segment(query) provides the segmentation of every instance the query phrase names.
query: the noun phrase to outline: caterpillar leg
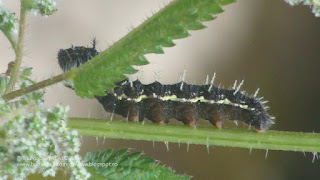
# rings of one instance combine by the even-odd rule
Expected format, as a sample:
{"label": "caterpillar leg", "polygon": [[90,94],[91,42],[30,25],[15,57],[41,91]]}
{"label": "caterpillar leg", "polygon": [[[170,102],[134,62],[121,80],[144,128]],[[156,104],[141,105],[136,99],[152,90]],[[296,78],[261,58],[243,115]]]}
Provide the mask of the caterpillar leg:
{"label": "caterpillar leg", "polygon": [[196,109],[191,105],[184,107],[181,109],[178,110],[180,111],[176,114],[179,115],[175,118],[178,120],[182,122],[186,125],[190,127],[195,127],[198,120],[198,117]]}
{"label": "caterpillar leg", "polygon": [[128,115],[128,121],[133,122],[139,122],[139,113],[137,109],[138,108],[133,108],[129,110]]}
{"label": "caterpillar leg", "polygon": [[163,103],[161,102],[157,102],[159,103],[152,103],[152,104],[148,109],[147,115],[146,117],[154,123],[161,125],[164,125],[167,120],[167,118],[165,114],[167,112],[164,109]]}
{"label": "caterpillar leg", "polygon": [[211,111],[209,115],[209,122],[213,125],[220,129],[222,128],[222,124],[223,124],[221,119],[217,112],[215,111]]}

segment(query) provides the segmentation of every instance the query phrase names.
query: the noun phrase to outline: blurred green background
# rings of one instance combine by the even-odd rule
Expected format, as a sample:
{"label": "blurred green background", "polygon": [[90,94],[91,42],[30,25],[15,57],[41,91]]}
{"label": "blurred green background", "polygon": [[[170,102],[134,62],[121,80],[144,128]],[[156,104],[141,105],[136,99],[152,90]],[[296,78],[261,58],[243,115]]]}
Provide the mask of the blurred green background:
{"label": "blurred green background", "polygon": [[[276,123],[271,129],[284,131],[315,132],[320,133],[320,88],[319,84],[320,50],[320,18],[315,18],[307,6],[291,7],[282,0],[241,0],[223,8],[227,10],[215,20],[204,24],[209,27],[203,30],[190,32],[192,36],[188,38],[174,41],[178,44],[173,48],[165,48],[165,55],[147,55],[152,64],[142,67],[143,82],[148,83],[154,81],[154,73],[158,73],[160,81],[164,83],[177,83],[180,74],[187,70],[186,82],[200,84],[204,83],[207,74],[211,75],[216,71],[217,77],[216,85],[220,83],[226,87],[230,87],[234,80],[246,80],[243,89],[253,94],[257,87],[261,89],[259,94],[269,100],[270,111],[276,118]],[[58,12],[46,19],[29,14],[26,33],[24,67],[30,66],[34,67],[34,79],[41,80],[61,72],[56,59],[59,48],[69,48],[71,44],[78,45],[90,45],[93,38],[97,37],[99,50],[103,50],[126,34],[132,26],[136,27],[144,19],[163,6],[164,0],[72,0],[66,1],[58,0]],[[154,148],[152,142],[99,139],[83,137],[82,153],[109,148],[119,149],[129,147],[134,151],[144,151],[146,155],[158,159],[164,164],[173,168],[179,173],[185,173],[191,175],[196,179],[258,179],[262,180],[273,179],[320,179],[320,160],[316,160],[312,163],[313,156],[310,152],[305,154],[291,152],[269,151],[266,159],[266,151],[254,150],[250,153],[248,149],[243,149],[219,147],[210,147],[210,155],[205,146],[190,145],[188,153],[186,145],[169,144],[169,152],[163,143],[156,143]],[[105,118],[106,115],[101,105],[95,100],[82,99],[76,96],[74,92],[66,88],[61,83],[47,89],[45,106],[50,107],[58,103],[71,106],[70,116],[77,117]],[[5,37],[0,34],[0,71],[4,72],[8,62],[15,58]],[[4,1],[5,5],[18,13],[16,1]],[[34,175],[29,179],[37,179]]]}

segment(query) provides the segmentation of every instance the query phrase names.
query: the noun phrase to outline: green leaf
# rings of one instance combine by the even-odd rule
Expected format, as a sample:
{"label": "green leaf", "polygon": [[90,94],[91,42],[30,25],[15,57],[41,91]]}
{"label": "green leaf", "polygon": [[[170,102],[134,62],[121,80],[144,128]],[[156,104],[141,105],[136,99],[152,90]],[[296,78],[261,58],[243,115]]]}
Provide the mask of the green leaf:
{"label": "green leaf", "polygon": [[109,90],[115,87],[114,82],[120,81],[126,78],[125,74],[132,74],[136,72],[132,66],[133,65],[146,65],[148,62],[144,55],[149,53],[164,54],[163,47],[171,47],[175,45],[172,40],[175,39],[184,38],[189,36],[188,30],[198,30],[206,27],[201,23],[204,21],[213,20],[212,15],[223,12],[221,5],[227,4],[234,1],[232,0],[175,0],[143,23],[113,45],[93,58],[88,62],[70,72],[69,80],[73,81],[75,90],[78,96],[92,98],[96,95],[104,95],[104,90]]}
{"label": "green leaf", "polygon": [[[177,179],[177,180],[190,179],[190,176],[186,175],[177,175],[170,169],[162,166],[156,165],[155,166],[156,160],[149,158],[141,157],[142,152],[137,152],[129,154],[127,149],[123,149],[113,152],[111,148],[107,150],[102,152],[91,152],[87,153],[83,161],[88,164],[90,163],[94,166],[88,166],[88,170],[91,174],[91,179],[104,179],[100,176],[102,176],[106,179],[111,180],[115,179],[116,180],[127,179],[136,180],[142,179],[146,180],[157,179],[166,179],[170,180]],[[102,166],[103,164],[110,163],[115,165]]]}
{"label": "green leaf", "polygon": [[26,76],[30,76],[32,74],[32,70],[33,68],[32,67],[28,67],[28,68],[23,69],[22,75]]}
{"label": "green leaf", "polygon": [[1,96],[4,92],[6,88],[9,81],[9,78],[8,77],[4,75],[0,75],[0,94]]}

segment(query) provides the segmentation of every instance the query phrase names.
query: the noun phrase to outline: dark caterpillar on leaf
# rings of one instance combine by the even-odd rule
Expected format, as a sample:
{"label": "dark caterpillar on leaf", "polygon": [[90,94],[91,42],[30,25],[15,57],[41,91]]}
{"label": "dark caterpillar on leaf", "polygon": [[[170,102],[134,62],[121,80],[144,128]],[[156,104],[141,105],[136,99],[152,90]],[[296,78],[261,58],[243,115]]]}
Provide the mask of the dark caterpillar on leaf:
{"label": "dark caterpillar on leaf", "polygon": [[[267,112],[268,107],[264,105],[267,101],[261,101],[263,98],[257,98],[258,89],[252,97],[247,96],[239,91],[243,81],[237,85],[237,80],[232,89],[225,89],[217,87],[213,85],[215,73],[210,82],[208,77],[205,85],[196,85],[188,84],[183,81],[175,84],[163,84],[156,82],[149,84],[142,84],[139,80],[133,81],[126,79],[120,82],[116,82],[117,87],[112,90],[105,91],[106,96],[96,96],[96,98],[103,106],[106,111],[120,115],[128,119],[129,121],[140,122],[146,118],[157,124],[161,124],[168,123],[170,118],[176,119],[191,127],[196,126],[198,119],[202,118],[207,120],[216,127],[221,128],[224,120],[239,120],[255,128],[258,132],[262,132],[270,127],[274,122],[270,119],[274,119]],[[61,49],[58,54],[59,64],[63,71],[68,71],[88,61],[99,53],[95,48],[96,42],[94,39],[93,47],[73,46],[68,49]]]}

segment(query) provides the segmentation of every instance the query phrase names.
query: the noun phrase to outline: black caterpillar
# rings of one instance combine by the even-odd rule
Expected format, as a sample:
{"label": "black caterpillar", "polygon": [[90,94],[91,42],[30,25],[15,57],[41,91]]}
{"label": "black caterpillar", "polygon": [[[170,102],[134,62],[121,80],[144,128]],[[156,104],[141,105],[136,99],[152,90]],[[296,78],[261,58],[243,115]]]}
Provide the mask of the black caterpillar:
{"label": "black caterpillar", "polygon": [[[246,96],[239,91],[243,81],[237,86],[237,80],[232,89],[223,89],[213,85],[215,74],[209,84],[208,76],[206,85],[196,85],[188,84],[182,81],[176,84],[162,84],[157,81],[151,84],[142,84],[139,80],[133,81],[126,79],[124,81],[115,83],[118,86],[112,90],[106,91],[106,96],[95,97],[103,106],[106,111],[126,117],[130,121],[141,122],[146,118],[157,124],[168,123],[170,118],[174,118],[192,127],[196,125],[198,119],[201,118],[209,120],[211,124],[215,125],[216,127],[221,128],[224,119],[235,120],[239,120],[251,126],[255,127],[259,133],[267,129],[274,123],[271,116],[267,112],[268,107],[263,105],[268,101],[261,102],[261,98],[256,98],[259,88],[256,92],[253,97]],[[86,62],[99,53],[95,48],[96,42],[94,39],[93,47],[73,46],[68,49],[61,49],[58,54],[59,65],[65,72]]]}

